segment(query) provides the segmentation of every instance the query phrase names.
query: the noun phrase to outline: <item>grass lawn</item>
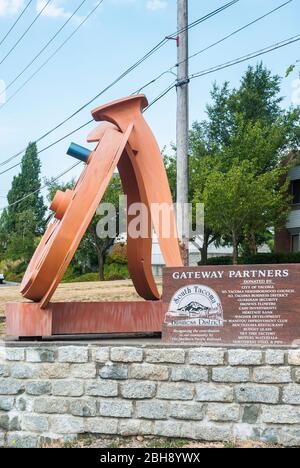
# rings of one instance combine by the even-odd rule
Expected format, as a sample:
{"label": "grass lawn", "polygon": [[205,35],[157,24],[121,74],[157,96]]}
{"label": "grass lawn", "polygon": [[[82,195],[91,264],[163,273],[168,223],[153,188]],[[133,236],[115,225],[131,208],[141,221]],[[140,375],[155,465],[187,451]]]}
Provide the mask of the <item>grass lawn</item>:
{"label": "grass lawn", "polygon": [[151,449],[160,448],[178,448],[176,449],[185,448],[191,449],[208,448],[216,448],[221,449],[232,448],[282,448],[277,445],[267,444],[256,441],[232,442],[201,442],[189,440],[172,438],[163,438],[151,436],[123,437],[114,436],[112,437],[97,437],[83,436],[75,441],[66,443],[54,443],[45,447],[50,448],[115,448],[123,449],[132,448],[147,448]]}

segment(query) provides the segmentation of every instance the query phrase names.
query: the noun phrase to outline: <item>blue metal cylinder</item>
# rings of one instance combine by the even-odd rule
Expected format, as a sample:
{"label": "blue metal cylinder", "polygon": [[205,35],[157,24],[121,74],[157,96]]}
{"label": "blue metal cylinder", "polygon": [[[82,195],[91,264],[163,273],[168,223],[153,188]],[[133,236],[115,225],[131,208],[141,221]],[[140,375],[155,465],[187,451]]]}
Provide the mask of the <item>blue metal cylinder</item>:
{"label": "blue metal cylinder", "polygon": [[87,163],[87,161],[91,153],[92,152],[88,149],[77,144],[72,142],[69,147],[67,151],[67,154],[85,163]]}

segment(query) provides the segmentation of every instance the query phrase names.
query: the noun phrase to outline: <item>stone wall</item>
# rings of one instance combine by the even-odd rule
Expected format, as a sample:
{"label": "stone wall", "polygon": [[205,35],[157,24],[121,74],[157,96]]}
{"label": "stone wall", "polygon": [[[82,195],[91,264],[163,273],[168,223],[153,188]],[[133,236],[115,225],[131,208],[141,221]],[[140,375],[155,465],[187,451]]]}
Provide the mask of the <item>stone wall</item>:
{"label": "stone wall", "polygon": [[67,440],[84,433],[92,434],[149,435],[188,438],[209,441],[224,441],[254,439],[290,446],[300,446],[300,349],[255,349],[172,347],[157,344],[134,345],[111,343],[53,343],[1,343],[0,348],[0,446],[25,447],[39,446],[49,441],[58,439]]}

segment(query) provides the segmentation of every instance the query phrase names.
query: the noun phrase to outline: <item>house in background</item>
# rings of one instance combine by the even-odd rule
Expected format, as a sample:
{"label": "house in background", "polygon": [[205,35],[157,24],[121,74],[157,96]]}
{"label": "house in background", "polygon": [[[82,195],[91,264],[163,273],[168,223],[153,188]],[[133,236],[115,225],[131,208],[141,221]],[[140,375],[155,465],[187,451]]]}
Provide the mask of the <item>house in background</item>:
{"label": "house in background", "polygon": [[[159,244],[156,234],[153,231],[152,244],[152,270],[155,277],[161,277],[163,273],[163,268],[165,265],[164,260]],[[219,257],[223,257],[227,256],[232,257],[232,246],[217,246],[213,243],[208,246],[208,258]],[[189,242],[189,266],[197,266],[201,259],[201,254],[198,248],[194,244],[193,242]],[[115,243],[127,244],[127,233],[123,233],[118,236]],[[269,247],[265,244],[259,247],[258,252],[261,253],[266,253],[270,252]]]}
{"label": "house in background", "polygon": [[[163,268],[165,265],[163,257],[156,234],[153,231],[152,246],[152,270],[155,277],[161,277],[163,272]],[[210,244],[208,251],[208,257],[232,256],[232,247],[227,246],[219,247],[215,246],[214,244]],[[199,261],[201,260],[201,255],[199,250],[191,241],[189,244],[189,266],[197,266]],[[123,233],[118,236],[115,242],[116,243],[126,244],[127,240],[127,233]]]}
{"label": "house in background", "polygon": [[278,230],[275,234],[275,252],[300,252],[300,153],[294,155],[291,157],[296,158],[297,164],[293,168],[289,170],[288,176],[290,180],[290,187],[292,198],[292,208],[287,221],[285,228]]}
{"label": "house in background", "polygon": [[[152,249],[152,268],[154,276],[158,277],[162,276],[163,268],[165,266],[163,257],[160,248],[158,240],[154,232],[153,238]],[[210,244],[208,251],[208,258],[224,256],[232,256],[232,247],[228,246],[217,247],[215,244]],[[189,266],[197,266],[199,261],[201,260],[201,255],[199,249],[191,241],[189,244]]]}

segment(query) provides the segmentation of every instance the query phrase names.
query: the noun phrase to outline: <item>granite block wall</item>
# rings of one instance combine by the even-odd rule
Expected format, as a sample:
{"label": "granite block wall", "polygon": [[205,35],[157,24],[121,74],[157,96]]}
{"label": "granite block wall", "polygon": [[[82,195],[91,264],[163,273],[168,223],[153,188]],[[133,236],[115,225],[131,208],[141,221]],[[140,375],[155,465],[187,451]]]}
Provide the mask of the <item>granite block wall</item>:
{"label": "granite block wall", "polygon": [[82,434],[119,435],[149,435],[186,438],[208,441],[258,440],[289,446],[300,446],[300,349],[278,349],[195,347],[173,347],[156,344],[139,345],[94,343],[4,343],[0,344],[0,446],[21,447],[36,447],[57,440],[71,440]]}

